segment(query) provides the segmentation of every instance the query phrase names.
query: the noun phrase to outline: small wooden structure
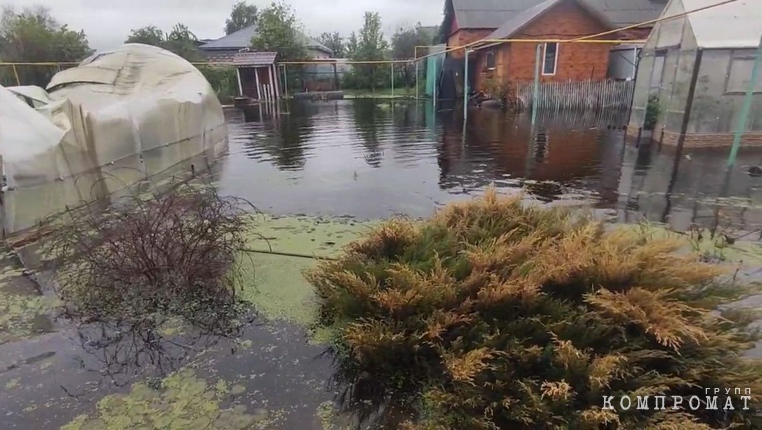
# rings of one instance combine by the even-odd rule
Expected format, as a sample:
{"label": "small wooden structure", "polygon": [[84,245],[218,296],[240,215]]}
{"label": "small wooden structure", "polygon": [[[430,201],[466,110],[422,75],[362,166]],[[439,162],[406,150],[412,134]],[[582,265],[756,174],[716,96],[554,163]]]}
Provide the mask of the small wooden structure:
{"label": "small wooden structure", "polygon": [[236,68],[238,81],[239,95],[253,100],[264,101],[273,101],[280,98],[280,82],[279,75],[275,61],[278,53],[270,52],[238,52],[233,58],[233,64]]}

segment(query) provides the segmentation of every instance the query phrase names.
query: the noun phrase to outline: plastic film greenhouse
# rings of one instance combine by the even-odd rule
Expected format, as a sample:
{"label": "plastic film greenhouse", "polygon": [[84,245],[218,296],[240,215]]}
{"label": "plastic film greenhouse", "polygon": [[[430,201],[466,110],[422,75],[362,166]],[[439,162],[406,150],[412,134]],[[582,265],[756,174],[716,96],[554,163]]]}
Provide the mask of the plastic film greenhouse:
{"label": "plastic film greenhouse", "polygon": [[[756,52],[762,36],[762,0],[740,0],[711,9],[689,14],[683,17],[658,23],[651,34],[641,55],[628,135],[639,135],[645,130],[653,130],[650,138],[666,145],[678,145],[683,134],[683,145],[697,147],[726,146],[730,145],[742,111],[744,96],[749,88]],[[762,146],[762,73],[759,72],[741,144]],[[712,5],[716,0],[671,0],[662,16],[673,16]]]}

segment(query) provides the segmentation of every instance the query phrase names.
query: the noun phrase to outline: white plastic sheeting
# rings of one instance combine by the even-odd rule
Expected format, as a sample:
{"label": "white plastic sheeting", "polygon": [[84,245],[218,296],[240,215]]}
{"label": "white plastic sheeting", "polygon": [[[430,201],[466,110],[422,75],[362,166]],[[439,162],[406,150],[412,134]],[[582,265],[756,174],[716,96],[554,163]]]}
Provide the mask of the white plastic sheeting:
{"label": "white plastic sheeting", "polygon": [[3,198],[4,232],[10,234],[29,228],[52,214],[109,196],[116,191],[156,175],[194,170],[201,171],[226,148],[227,131],[221,106],[213,90],[200,72],[185,60],[165,50],[145,45],[130,44],[112,51],[99,53],[83,61],[78,67],[58,73],[45,90],[26,87],[0,89],[0,147],[7,184]]}
{"label": "white plastic sheeting", "polygon": [[[740,0],[735,2],[687,15],[700,48],[753,48],[759,45],[762,34],[762,0]],[[719,3],[722,0],[682,0],[685,10],[689,11]]]}

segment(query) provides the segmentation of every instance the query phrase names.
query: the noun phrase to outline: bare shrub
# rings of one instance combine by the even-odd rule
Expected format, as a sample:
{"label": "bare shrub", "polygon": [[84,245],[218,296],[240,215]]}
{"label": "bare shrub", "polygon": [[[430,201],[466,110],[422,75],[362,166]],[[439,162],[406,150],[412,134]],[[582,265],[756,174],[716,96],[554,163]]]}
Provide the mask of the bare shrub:
{"label": "bare shrub", "polygon": [[228,315],[233,322],[240,308],[236,286],[241,274],[237,259],[244,242],[243,234],[247,225],[242,199],[219,196],[214,187],[183,184],[166,192],[146,195],[132,195],[122,199],[104,210],[82,209],[66,213],[46,244],[46,254],[51,255],[57,271],[57,293],[63,299],[68,316],[87,322],[103,322],[146,325],[146,321],[161,325],[157,318],[180,317],[197,327],[224,331],[232,329],[229,325],[220,324],[220,315]]}

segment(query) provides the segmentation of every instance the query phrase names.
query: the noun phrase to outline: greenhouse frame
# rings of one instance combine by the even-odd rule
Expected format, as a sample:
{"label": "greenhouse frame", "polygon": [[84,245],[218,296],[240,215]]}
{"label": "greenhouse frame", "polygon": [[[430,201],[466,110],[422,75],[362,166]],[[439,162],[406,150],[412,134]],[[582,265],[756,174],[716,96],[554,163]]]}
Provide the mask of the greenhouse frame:
{"label": "greenhouse frame", "polygon": [[[636,86],[627,136],[640,136],[645,129],[653,129],[651,139],[667,145],[699,147],[730,146],[741,115],[744,97],[749,87],[756,54],[762,35],[762,0],[741,0],[656,24],[644,47],[639,61]],[[741,144],[748,146],[762,146],[762,73],[759,73],[753,92],[753,97]],[[663,17],[673,16],[716,4],[719,0],[671,0],[663,12]]]}

